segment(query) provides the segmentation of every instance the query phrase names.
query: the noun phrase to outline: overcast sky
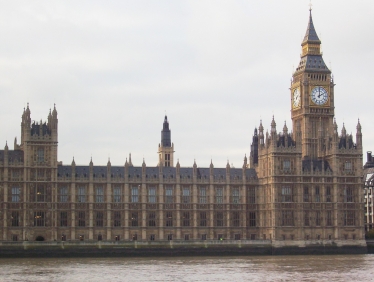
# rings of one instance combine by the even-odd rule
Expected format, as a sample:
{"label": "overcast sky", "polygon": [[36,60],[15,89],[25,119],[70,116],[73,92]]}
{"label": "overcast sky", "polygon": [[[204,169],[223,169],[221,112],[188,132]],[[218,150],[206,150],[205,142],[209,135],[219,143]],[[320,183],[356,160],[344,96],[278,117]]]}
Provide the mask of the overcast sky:
{"label": "overcast sky", "polygon": [[[236,167],[242,167],[244,155],[249,155],[253,131],[262,118],[265,129],[269,129],[273,113],[277,124],[277,130],[281,132],[285,120],[291,129],[290,107],[290,78],[300,59],[301,42],[306,30],[309,16],[309,0],[185,1],[0,1],[0,92],[2,104],[0,115],[0,142],[5,146],[6,139],[12,150],[14,137],[20,138],[20,126],[23,109],[29,101],[32,121],[46,120],[50,109],[56,103],[59,122],[59,160],[69,165],[74,155],[77,164],[88,165],[91,155],[95,165],[106,165],[109,156],[113,165],[123,165],[130,151],[134,165],[141,165],[144,156],[147,166],[156,166],[158,159],[157,152],[164,115],[168,115],[175,151],[175,159],[179,159],[182,166],[192,166],[195,158],[199,167],[207,167],[212,157],[215,167],[224,167],[228,161]],[[374,133],[372,109],[374,104],[373,82],[374,78],[374,1],[313,0],[313,18],[315,27],[321,40],[324,60],[332,70],[335,80],[335,113],[340,132],[344,121],[348,133],[355,134],[358,117],[363,127],[364,152],[374,149]]]}

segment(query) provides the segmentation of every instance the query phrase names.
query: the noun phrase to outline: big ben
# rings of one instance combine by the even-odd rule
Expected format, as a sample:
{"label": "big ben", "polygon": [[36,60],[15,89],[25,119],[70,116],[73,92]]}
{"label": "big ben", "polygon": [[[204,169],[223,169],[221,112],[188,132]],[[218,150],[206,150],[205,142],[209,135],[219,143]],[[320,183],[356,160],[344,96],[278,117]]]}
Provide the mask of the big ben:
{"label": "big ben", "polygon": [[294,73],[291,88],[291,101],[293,128],[294,133],[300,134],[302,145],[302,155],[313,159],[323,157],[323,153],[318,146],[318,139],[324,139],[333,132],[334,104],[334,84],[331,72],[326,65],[323,59],[321,51],[321,42],[314,27],[311,11],[310,9],[310,15],[309,22],[305,36],[302,42],[302,52],[300,62]]}
{"label": "big ben", "polygon": [[317,243],[328,245],[335,244],[343,246],[349,244],[364,247],[363,232],[363,216],[361,179],[362,175],[362,139],[361,126],[358,121],[355,142],[352,134],[347,134],[344,124],[339,135],[334,110],[334,80],[331,72],[323,60],[321,49],[321,41],[316,32],[310,9],[307,30],[301,44],[301,59],[292,76],[290,91],[290,103],[292,123],[292,133],[289,132],[285,123],[281,132],[277,131],[275,118],[272,119],[270,131],[265,132],[261,122],[253,140],[250,163],[256,170],[258,176],[263,210],[260,214],[260,233],[265,234],[273,240],[275,246],[292,246],[307,247]]}

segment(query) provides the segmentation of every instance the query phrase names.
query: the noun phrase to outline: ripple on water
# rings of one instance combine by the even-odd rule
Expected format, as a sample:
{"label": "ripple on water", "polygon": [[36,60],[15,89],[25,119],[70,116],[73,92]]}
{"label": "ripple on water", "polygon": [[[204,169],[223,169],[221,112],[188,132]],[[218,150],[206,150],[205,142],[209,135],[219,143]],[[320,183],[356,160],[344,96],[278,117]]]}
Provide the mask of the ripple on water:
{"label": "ripple on water", "polygon": [[371,281],[374,273],[374,255],[343,255],[341,256],[266,256],[244,257],[202,257],[154,258],[97,258],[23,259],[0,259],[0,281],[110,281],[191,281],[293,281]]}

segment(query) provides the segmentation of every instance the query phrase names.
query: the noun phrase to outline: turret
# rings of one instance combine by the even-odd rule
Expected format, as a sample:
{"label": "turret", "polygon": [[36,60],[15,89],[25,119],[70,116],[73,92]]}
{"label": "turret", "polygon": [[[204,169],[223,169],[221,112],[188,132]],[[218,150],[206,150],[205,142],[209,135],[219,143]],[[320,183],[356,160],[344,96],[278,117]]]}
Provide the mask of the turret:
{"label": "turret", "polygon": [[271,124],[271,134],[272,136],[277,134],[276,127],[276,123],[274,119],[274,116],[273,116]]}
{"label": "turret", "polygon": [[243,165],[243,169],[246,169],[247,167],[247,158],[245,154]]}
{"label": "turret", "polygon": [[[257,128],[255,128],[253,137],[252,138],[251,150],[250,155],[250,166],[253,167],[258,164],[258,149],[259,137],[257,134]],[[263,140],[263,129],[262,124],[260,124],[260,128],[262,127],[260,134],[262,134],[262,142]]]}
{"label": "turret", "polygon": [[356,141],[357,149],[362,150],[362,130],[361,132],[362,128],[360,122],[360,121],[359,119],[356,127]]}
{"label": "turret", "polygon": [[260,145],[264,145],[264,128],[262,124],[262,120],[260,120],[259,131],[259,137],[258,135]]}
{"label": "turret", "polygon": [[51,124],[50,126],[53,139],[56,141],[58,140],[58,122],[56,106],[54,103],[54,108],[52,112],[51,119]]}
{"label": "turret", "polygon": [[343,122],[343,126],[341,132],[341,137],[346,137],[346,132],[345,125]]}
{"label": "turret", "polygon": [[172,167],[174,166],[173,162],[174,146],[172,142],[171,141],[171,132],[169,127],[169,123],[167,117],[168,116],[165,116],[163,124],[163,128],[161,132],[161,142],[158,147],[159,161],[158,165],[161,166],[161,165],[165,167]]}

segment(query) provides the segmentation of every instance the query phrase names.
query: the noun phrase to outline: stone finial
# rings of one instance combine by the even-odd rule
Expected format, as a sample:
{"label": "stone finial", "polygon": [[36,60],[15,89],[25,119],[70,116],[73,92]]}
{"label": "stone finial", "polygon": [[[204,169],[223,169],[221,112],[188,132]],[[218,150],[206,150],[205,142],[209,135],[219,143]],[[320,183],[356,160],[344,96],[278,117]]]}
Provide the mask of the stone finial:
{"label": "stone finial", "polygon": [[271,126],[271,132],[272,134],[276,134],[276,123],[274,119],[274,114],[272,119]]}
{"label": "stone finial", "polygon": [[286,124],[286,121],[285,121],[283,129],[283,134],[286,135],[288,134],[288,128]]}
{"label": "stone finial", "polygon": [[358,121],[356,128],[357,129],[357,133],[361,133],[361,129],[362,129],[359,118]]}

